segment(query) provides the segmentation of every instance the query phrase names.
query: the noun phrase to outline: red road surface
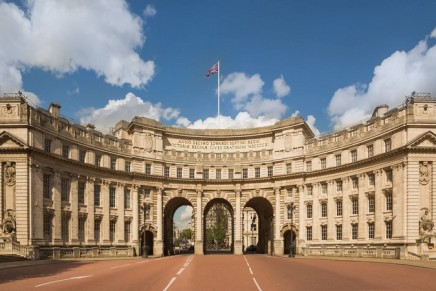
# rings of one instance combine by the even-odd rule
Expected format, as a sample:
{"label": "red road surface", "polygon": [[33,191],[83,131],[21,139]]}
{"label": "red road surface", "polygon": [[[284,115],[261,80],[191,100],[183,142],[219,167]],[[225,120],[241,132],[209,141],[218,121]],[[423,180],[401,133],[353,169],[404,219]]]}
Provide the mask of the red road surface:
{"label": "red road surface", "polygon": [[273,257],[258,255],[237,256],[227,255],[209,255],[205,256],[182,255],[157,259],[135,259],[96,261],[64,262],[0,270],[0,290],[103,290],[247,290],[384,290],[436,290],[436,270],[410,266],[372,262],[339,261],[293,258],[295,259]]}

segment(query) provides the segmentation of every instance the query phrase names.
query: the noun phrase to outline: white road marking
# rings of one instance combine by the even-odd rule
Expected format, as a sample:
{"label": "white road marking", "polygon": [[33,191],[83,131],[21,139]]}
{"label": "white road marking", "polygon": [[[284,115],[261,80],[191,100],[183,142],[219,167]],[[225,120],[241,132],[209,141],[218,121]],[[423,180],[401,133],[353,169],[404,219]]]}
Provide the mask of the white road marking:
{"label": "white road marking", "polygon": [[167,285],[163,291],[169,290],[168,289],[171,285],[176,279],[176,277],[173,277],[170,281],[168,285]]}
{"label": "white road marking", "polygon": [[92,276],[94,275],[90,275],[86,276],[83,276],[73,277],[65,279],[60,280],[52,281],[45,283],[34,286],[35,288],[47,285],[56,283],[70,280],[74,280],[87,278]]}
{"label": "white road marking", "polygon": [[178,272],[177,275],[180,275],[183,271],[185,268],[181,268]]}
{"label": "white road marking", "polygon": [[249,267],[249,270],[252,275],[253,275],[252,269]]}
{"label": "white road marking", "polygon": [[244,258],[248,267],[249,270],[252,276],[254,282],[259,291],[262,291],[261,287],[260,287],[255,278],[253,274],[253,272],[248,262],[248,261],[244,255]]}
{"label": "white road marking", "polygon": [[129,264],[121,265],[112,267],[109,269],[114,269],[123,267],[131,265],[130,263]]}
{"label": "white road marking", "polygon": [[259,291],[262,291],[261,287],[259,285],[254,277],[253,278],[253,279]]}

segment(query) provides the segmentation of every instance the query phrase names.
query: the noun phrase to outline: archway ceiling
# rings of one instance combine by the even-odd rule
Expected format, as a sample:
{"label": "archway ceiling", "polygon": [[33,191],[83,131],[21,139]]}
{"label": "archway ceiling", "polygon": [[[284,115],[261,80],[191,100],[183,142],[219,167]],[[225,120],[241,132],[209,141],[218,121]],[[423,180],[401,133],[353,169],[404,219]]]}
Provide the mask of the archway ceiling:
{"label": "archway ceiling", "polygon": [[250,207],[254,209],[258,214],[259,215],[264,217],[262,218],[268,218],[273,216],[273,208],[271,204],[266,198],[260,197],[254,197],[249,200],[245,205],[245,207]]}
{"label": "archway ceiling", "polygon": [[164,215],[167,216],[167,215],[172,216],[179,207],[184,206],[191,206],[192,208],[192,204],[186,198],[180,197],[176,197],[171,199],[166,203],[164,211]]}

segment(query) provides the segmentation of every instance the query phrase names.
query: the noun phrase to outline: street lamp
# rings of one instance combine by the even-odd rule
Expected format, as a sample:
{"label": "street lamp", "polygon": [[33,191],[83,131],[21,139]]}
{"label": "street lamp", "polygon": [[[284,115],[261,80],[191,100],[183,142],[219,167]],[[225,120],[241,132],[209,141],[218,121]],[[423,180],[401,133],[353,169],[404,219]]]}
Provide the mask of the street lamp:
{"label": "street lamp", "polygon": [[149,212],[150,210],[148,205],[144,203],[144,204],[141,208],[142,211],[144,215],[144,225],[143,242],[144,242],[142,248],[142,257],[144,258],[148,258],[148,254],[147,237],[147,231],[145,228],[146,220],[149,214]]}
{"label": "street lamp", "polygon": [[252,214],[251,219],[252,217],[251,229],[252,239],[251,243],[254,245],[253,235],[254,229],[256,225],[255,223],[256,221],[256,214]]}
{"label": "street lamp", "polygon": [[295,256],[295,255],[293,251],[293,229],[292,231],[293,225],[293,216],[296,206],[295,207],[294,203],[289,203],[287,207],[288,215],[288,219],[291,218],[291,226],[290,241],[289,252],[289,256],[290,258]]}

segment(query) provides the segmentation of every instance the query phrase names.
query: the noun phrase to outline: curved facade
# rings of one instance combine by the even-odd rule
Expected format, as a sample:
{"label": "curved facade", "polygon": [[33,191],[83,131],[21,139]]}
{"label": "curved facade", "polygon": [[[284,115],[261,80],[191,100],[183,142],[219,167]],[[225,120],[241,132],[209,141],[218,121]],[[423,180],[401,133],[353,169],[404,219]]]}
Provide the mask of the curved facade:
{"label": "curved facade", "polygon": [[19,95],[0,98],[0,154],[2,182],[1,216],[3,224],[13,227],[3,232],[2,239],[45,248],[50,247],[115,248],[130,247],[140,254],[144,246],[155,256],[173,254],[173,217],[177,208],[183,205],[192,205],[196,254],[208,253],[205,242],[206,225],[205,214],[217,202],[228,208],[231,218],[230,250],[236,254],[242,254],[248,224],[243,209],[255,209],[258,252],[281,255],[289,252],[308,255],[330,255],[409,258],[432,258],[431,243],[436,198],[435,177],[432,173],[436,158],[436,100],[426,95],[412,97],[402,106],[389,110],[386,105],[377,107],[369,120],[350,128],[316,138],[302,118],[290,118],[267,127],[235,130],[198,130],[170,127],[146,118],[136,117],[130,122],[120,120],[111,135],[96,131],[92,125],[84,127],[61,117],[59,104],[51,104],[48,110],[32,107]]}

